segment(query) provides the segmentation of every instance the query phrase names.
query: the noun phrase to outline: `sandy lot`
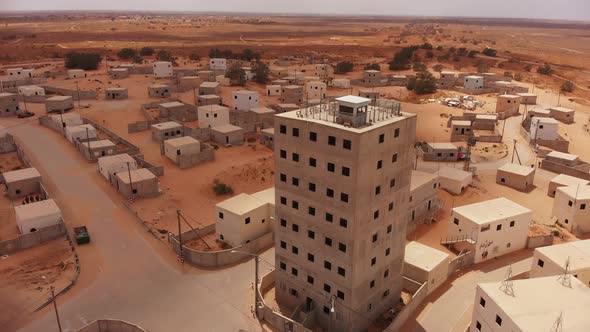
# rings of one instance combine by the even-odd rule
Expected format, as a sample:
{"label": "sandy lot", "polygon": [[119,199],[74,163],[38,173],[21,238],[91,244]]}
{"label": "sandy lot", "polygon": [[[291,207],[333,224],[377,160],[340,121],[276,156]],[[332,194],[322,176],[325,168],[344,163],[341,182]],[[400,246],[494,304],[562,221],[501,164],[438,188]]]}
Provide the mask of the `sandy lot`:
{"label": "sandy lot", "polygon": [[[3,309],[0,313],[0,325],[10,330],[12,322],[19,321],[50,298],[50,285],[54,286],[56,290],[62,290],[76,274],[74,255],[70,248],[68,241],[64,237],[44,243],[29,249],[18,252],[0,260],[0,277],[3,281],[0,287],[0,305]],[[41,276],[45,276],[45,281]]]}

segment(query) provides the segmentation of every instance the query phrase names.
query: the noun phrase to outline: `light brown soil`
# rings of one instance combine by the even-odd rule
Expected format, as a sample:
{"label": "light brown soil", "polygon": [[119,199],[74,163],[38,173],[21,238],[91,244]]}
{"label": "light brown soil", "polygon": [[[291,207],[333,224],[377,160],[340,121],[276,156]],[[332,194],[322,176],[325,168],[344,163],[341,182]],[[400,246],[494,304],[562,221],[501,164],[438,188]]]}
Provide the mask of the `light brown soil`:
{"label": "light brown soil", "polygon": [[200,251],[217,251],[222,250],[231,249],[231,246],[224,242],[217,239],[216,233],[210,233],[200,238],[196,238],[187,242],[183,244],[190,248]]}
{"label": "light brown soil", "polygon": [[[11,324],[19,321],[50,298],[49,286],[53,285],[57,291],[63,289],[74,277],[76,272],[74,255],[70,248],[68,241],[64,237],[18,252],[0,260],[0,278],[2,282],[0,286],[0,305],[3,309],[0,313],[0,325],[11,331]],[[45,281],[41,276],[45,276]]]}
{"label": "light brown soil", "polygon": [[0,173],[6,172],[8,171],[17,170],[22,168],[26,166],[21,161],[16,152],[10,152],[6,153],[0,154]]}

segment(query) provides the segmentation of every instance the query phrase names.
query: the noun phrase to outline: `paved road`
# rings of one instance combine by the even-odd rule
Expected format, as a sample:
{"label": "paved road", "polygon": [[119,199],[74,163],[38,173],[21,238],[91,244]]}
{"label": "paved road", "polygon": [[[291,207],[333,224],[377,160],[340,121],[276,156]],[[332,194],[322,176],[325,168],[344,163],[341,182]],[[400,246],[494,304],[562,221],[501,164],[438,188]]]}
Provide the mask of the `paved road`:
{"label": "paved road", "polygon": [[[508,267],[505,260],[494,261],[489,264],[478,268],[478,270],[468,272],[454,280],[447,291],[428,307],[424,311],[423,315],[419,321],[420,326],[427,332],[447,332],[464,331],[471,321],[473,304],[475,300],[476,283],[495,282],[504,280]],[[530,270],[532,261],[531,252],[522,252],[517,254],[511,262],[512,274],[514,276]]]}
{"label": "paved road", "polygon": [[[106,186],[101,185],[95,164],[89,164],[80,158],[72,146],[65,144],[55,132],[33,124],[8,129],[22,141],[45,177],[56,185],[51,193],[66,212],[67,224],[88,224],[94,245],[79,248],[82,267],[81,281],[70,295],[59,299],[59,309],[65,332],[72,331],[95,319],[106,318],[121,319],[135,323],[153,332],[182,331],[261,331],[258,322],[252,319],[250,310],[253,294],[251,285],[254,267],[252,260],[229,269],[216,271],[202,271],[192,268],[181,269],[169,256],[166,260],[154,250],[169,250],[156,241],[148,238],[144,229],[121,204],[121,198]],[[33,321],[18,331],[49,331],[55,327],[55,318],[52,311],[46,310],[35,316]],[[272,262],[274,253],[270,250],[262,256]],[[88,280],[88,287],[83,288],[84,280]]]}

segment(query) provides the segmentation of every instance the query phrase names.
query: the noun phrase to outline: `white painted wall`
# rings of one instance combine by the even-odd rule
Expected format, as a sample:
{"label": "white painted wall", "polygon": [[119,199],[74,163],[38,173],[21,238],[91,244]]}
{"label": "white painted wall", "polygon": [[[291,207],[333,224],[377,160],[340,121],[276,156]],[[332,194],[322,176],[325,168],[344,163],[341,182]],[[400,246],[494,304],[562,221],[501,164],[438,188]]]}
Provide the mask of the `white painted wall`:
{"label": "white painted wall", "polygon": [[210,128],[229,124],[229,110],[224,107],[223,109],[216,107],[211,107],[209,105],[198,107],[198,119],[200,128]]}
{"label": "white painted wall", "polygon": [[258,107],[259,103],[259,96],[258,92],[253,91],[249,91],[246,93],[242,92],[245,90],[241,90],[239,94],[237,90],[232,93],[232,109],[240,111],[248,111],[252,108]]}
{"label": "white painted wall", "polygon": [[[271,231],[271,216],[270,216],[268,204],[265,204],[257,208],[247,212],[242,215],[238,215],[225,209],[216,206],[216,232],[220,238],[223,236],[223,240],[234,247],[246,243],[247,240],[251,241]],[[250,219],[250,223],[246,225],[245,220],[249,217]],[[220,213],[224,214],[222,219]]]}
{"label": "white painted wall", "polygon": [[555,140],[559,138],[558,128],[560,123],[551,121],[552,122],[545,122],[546,120],[542,118],[533,117],[531,121],[531,140],[537,139],[542,140]]}
{"label": "white painted wall", "polygon": [[173,76],[173,72],[172,63],[170,62],[164,61],[160,61],[158,62],[154,62],[153,65],[153,73],[155,78],[164,78],[171,77]]}

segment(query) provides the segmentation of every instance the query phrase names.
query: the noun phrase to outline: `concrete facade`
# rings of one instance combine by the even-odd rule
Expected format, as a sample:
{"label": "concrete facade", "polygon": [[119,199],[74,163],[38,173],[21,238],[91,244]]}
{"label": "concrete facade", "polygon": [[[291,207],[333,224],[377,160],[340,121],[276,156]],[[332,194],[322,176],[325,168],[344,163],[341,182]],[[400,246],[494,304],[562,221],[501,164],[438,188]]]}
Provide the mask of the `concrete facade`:
{"label": "concrete facade", "polygon": [[138,168],[137,162],[128,154],[118,154],[116,155],[101,157],[98,160],[98,170],[101,175],[112,184],[116,184],[116,174],[120,172],[126,172],[129,170],[134,170]]}
{"label": "concrete facade", "polygon": [[199,87],[202,82],[201,78],[198,76],[184,76],[180,78],[179,79],[179,84],[181,88],[186,89],[195,89],[199,88]]}
{"label": "concrete facade", "polygon": [[189,105],[181,102],[174,101],[163,103],[158,105],[159,113],[159,117],[163,119],[171,119],[179,121],[186,121],[189,119],[194,118],[194,113],[190,109]]}
{"label": "concrete facade", "polygon": [[13,116],[20,110],[18,98],[17,94],[12,93],[8,93],[0,93],[0,117]]}
{"label": "concrete facade", "polygon": [[452,120],[451,123],[451,133],[450,140],[451,142],[458,141],[467,141],[473,134],[473,130],[471,127],[471,121],[465,120]]}
{"label": "concrete facade", "polygon": [[112,87],[105,89],[105,99],[108,100],[118,100],[127,99],[128,97],[128,89],[126,88]]}
{"label": "concrete facade", "polygon": [[260,142],[263,146],[264,145],[272,150],[274,150],[274,128],[268,128],[260,131]]}
{"label": "concrete facade", "polygon": [[164,153],[166,157],[167,157],[177,165],[179,161],[179,156],[188,156],[200,153],[200,149],[201,145],[199,141],[191,137],[186,136],[182,137],[172,138],[164,141]]}
{"label": "concrete facade", "polygon": [[579,240],[545,247],[536,248],[533,254],[533,260],[529,277],[534,278],[563,275],[569,262],[568,271],[581,282],[590,288],[590,240]]}
{"label": "concrete facade", "polygon": [[281,94],[281,89],[282,89],[281,85],[266,85],[265,91],[267,96],[280,96]]}
{"label": "concrete facade", "polygon": [[196,98],[198,98],[198,106],[215,105],[221,105],[221,97],[217,95],[200,95]]}
{"label": "concrete facade", "polygon": [[[342,118],[356,117],[350,120],[351,126],[324,120],[322,115],[315,118],[298,117],[295,111],[275,115],[275,184],[277,200],[277,224],[275,234],[275,250],[277,270],[276,297],[279,304],[293,309],[300,306],[302,312],[313,315],[319,326],[327,327],[331,320],[333,330],[357,331],[364,329],[375,318],[398,302],[401,290],[406,228],[405,216],[407,211],[410,187],[410,174],[414,153],[416,118],[413,114],[403,113],[383,119],[369,126],[367,122],[371,113],[383,111],[368,105],[370,99],[348,96],[333,104]],[[333,320],[329,314],[330,299],[334,299],[336,309]]]}
{"label": "concrete facade", "polygon": [[556,222],[560,224],[571,232],[577,235],[590,232],[590,185],[585,185],[583,186],[570,186],[557,188],[553,204],[552,215]]}
{"label": "concrete facade", "polygon": [[575,112],[574,110],[563,107],[553,107],[549,109],[551,117],[563,123],[570,124],[570,123],[574,123]]}
{"label": "concrete facade", "polygon": [[230,122],[229,110],[227,107],[216,105],[211,104],[206,106],[199,106],[197,110],[198,114],[199,128],[209,128],[216,127],[229,124]]}
{"label": "concrete facade", "polygon": [[200,70],[202,71],[197,71],[197,75],[200,79],[201,77],[201,82],[216,82],[216,76],[214,71],[204,70]]}
{"label": "concrete facade", "polygon": [[459,151],[458,147],[451,143],[427,143],[422,154],[424,162],[425,161],[453,162],[458,160]]}
{"label": "concrete facade", "polygon": [[82,124],[82,125],[66,127],[65,131],[66,137],[71,143],[73,143],[78,140],[91,140],[97,138],[97,131],[92,125],[88,124]]}
{"label": "concrete facade", "polygon": [[10,68],[6,69],[7,76],[9,81],[14,81],[21,80],[29,78],[33,78],[35,75],[35,71],[34,69],[14,68]]}
{"label": "concrete facade", "polygon": [[499,282],[477,284],[471,324],[468,331],[473,332],[540,331],[551,331],[557,320],[562,316],[561,325],[558,330],[564,332],[577,332],[585,331],[590,324],[590,317],[586,308],[590,305],[590,289],[575,278],[571,277],[571,286],[568,286],[554,276],[549,277],[515,280],[508,286]]}
{"label": "concrete facade", "polygon": [[219,95],[220,89],[220,84],[216,82],[203,82],[199,87],[199,95]]}
{"label": "concrete facade", "polygon": [[481,76],[469,75],[471,76],[465,76],[464,79],[464,89],[471,91],[484,89],[484,78]]}
{"label": "concrete facade", "polygon": [[85,70],[79,69],[71,69],[67,71],[67,74],[68,78],[73,79],[86,78],[87,76],[87,74]]}
{"label": "concrete facade", "polygon": [[440,77],[438,81],[438,84],[439,88],[444,89],[450,89],[454,87],[455,87],[457,80],[456,72],[444,71],[440,73]]}
{"label": "concrete facade", "polygon": [[227,60],[223,58],[211,58],[209,61],[209,68],[212,70],[223,70],[223,71],[227,70]]}
{"label": "concrete facade", "polygon": [[428,223],[438,208],[438,199],[437,195],[438,181],[438,176],[435,174],[417,171],[411,171],[411,178],[410,192],[409,205],[407,212],[408,228],[414,230],[416,225],[426,222]]}
{"label": "concrete facade", "polygon": [[19,86],[17,89],[18,94],[26,97],[31,96],[41,96],[45,95],[45,89],[41,87],[34,85],[26,85],[24,86]]}
{"label": "concrete facade", "polygon": [[551,197],[555,197],[556,192],[557,188],[561,187],[574,186],[578,186],[578,185],[582,186],[586,185],[590,183],[590,181],[583,179],[578,178],[564,174],[559,174],[550,181],[547,194]]}
{"label": "concrete facade", "polygon": [[153,74],[156,79],[159,78],[168,78],[173,76],[173,70],[172,63],[167,61],[156,61],[158,62],[154,62],[152,66],[153,70]]}
{"label": "concrete facade", "polygon": [[159,142],[171,138],[183,136],[183,126],[179,123],[172,121],[168,121],[170,122],[165,122],[151,125],[152,139]]}
{"label": "concrete facade", "polygon": [[495,110],[498,115],[498,119],[505,119],[512,116],[518,115],[521,101],[521,97],[516,95],[498,95],[496,103],[496,108]]}
{"label": "concrete facade", "polygon": [[74,108],[73,99],[71,96],[54,96],[46,99],[45,101],[46,113],[56,112],[65,112]]}
{"label": "concrete facade", "polygon": [[379,100],[380,95],[378,91],[374,91],[370,90],[359,89],[358,96],[365,98],[371,99],[374,103],[378,98]]}
{"label": "concrete facade", "polygon": [[316,64],[315,69],[316,76],[321,80],[326,81],[330,80],[334,78],[334,68],[329,64]]}
{"label": "concrete facade", "polygon": [[307,100],[318,99],[325,99],[327,95],[327,87],[326,83],[319,81],[310,81],[305,84],[305,88],[306,92]]}
{"label": "concrete facade", "polygon": [[335,88],[346,89],[350,89],[351,85],[350,80],[348,79],[343,78],[339,78],[337,79],[332,79],[331,84],[331,86]]}
{"label": "concrete facade", "polygon": [[379,70],[364,70],[363,73],[363,77],[362,79],[363,85],[368,86],[378,86],[382,85],[383,75],[382,77],[382,72]]}
{"label": "concrete facade", "polygon": [[537,103],[537,95],[532,93],[527,93],[517,93],[516,95],[520,97],[521,99],[521,104],[526,105],[536,105]]}
{"label": "concrete facade", "polygon": [[232,109],[238,111],[248,111],[253,108],[258,107],[259,103],[259,96],[258,92],[254,91],[242,90],[237,91],[232,91]]}
{"label": "concrete facade", "polygon": [[80,144],[80,150],[86,159],[92,161],[96,160],[101,157],[108,156],[112,155],[116,153],[116,144],[109,140],[105,139],[106,140],[98,140],[85,142]]}
{"label": "concrete facade", "polygon": [[474,262],[476,263],[503,255],[526,247],[529,225],[532,219],[532,211],[505,198],[502,197],[452,209],[448,232],[449,239],[464,239],[470,249],[475,251]]}
{"label": "concrete facade", "polygon": [[534,181],[535,172],[535,168],[530,167],[511,163],[507,163],[502,166],[497,170],[496,179],[496,183],[504,185],[521,191],[525,191],[529,189],[529,187],[533,185]]}
{"label": "concrete facade", "polygon": [[129,77],[129,70],[125,68],[114,68],[109,71],[109,75],[111,79],[121,79]]}
{"label": "concrete facade", "polygon": [[155,84],[148,86],[148,93],[149,97],[156,98],[168,97],[171,95],[170,88],[168,85],[158,84]]}
{"label": "concrete facade", "polygon": [[144,168],[139,168],[141,169],[132,170],[128,172],[118,172],[115,177],[116,181],[115,186],[120,193],[127,197],[153,197],[159,195],[159,183],[156,176],[148,170]]}
{"label": "concrete facade", "polygon": [[302,86],[294,85],[287,85],[282,87],[281,95],[280,99],[282,103],[289,104],[301,104],[303,101],[303,88]]}
{"label": "concrete facade", "polygon": [[25,234],[35,232],[43,228],[61,223],[62,221],[62,216],[61,211],[53,199],[48,199],[37,202],[16,206],[14,208],[17,226],[21,234]]}
{"label": "concrete facade", "polygon": [[83,120],[80,115],[80,114],[72,112],[69,113],[53,115],[50,116],[51,121],[59,127],[65,128],[66,127],[76,126],[81,125],[83,124]]}
{"label": "concrete facade", "polygon": [[428,289],[427,292],[429,294],[440,286],[448,278],[449,260],[449,254],[414,241],[412,241],[405,246],[404,269],[404,276],[413,280],[419,283],[426,283]]}
{"label": "concrete facade", "polygon": [[218,238],[233,247],[237,247],[254,240],[265,234],[272,232],[273,230],[275,203],[275,192],[274,187],[266,190],[252,194],[248,194],[242,193],[231,198],[216,204],[215,208],[216,212],[216,225],[215,227]]}
{"label": "concrete facade", "polygon": [[437,173],[438,175],[440,188],[445,190],[452,194],[456,195],[460,195],[466,187],[467,188],[472,182],[473,175],[471,172],[467,172],[457,168],[447,167],[441,167]]}
{"label": "concrete facade", "polygon": [[531,124],[530,131],[531,141],[535,142],[537,140],[556,140],[560,138],[558,131],[559,127],[559,123],[557,120],[550,118],[535,117],[531,119]]}
{"label": "concrete facade", "polygon": [[24,197],[34,194],[39,194],[41,190],[40,191],[41,176],[37,169],[32,167],[30,168],[21,169],[2,173],[8,196],[13,199]]}
{"label": "concrete facade", "polygon": [[244,130],[240,127],[229,124],[218,126],[211,128],[212,140],[220,144],[227,145],[238,145],[244,143]]}

